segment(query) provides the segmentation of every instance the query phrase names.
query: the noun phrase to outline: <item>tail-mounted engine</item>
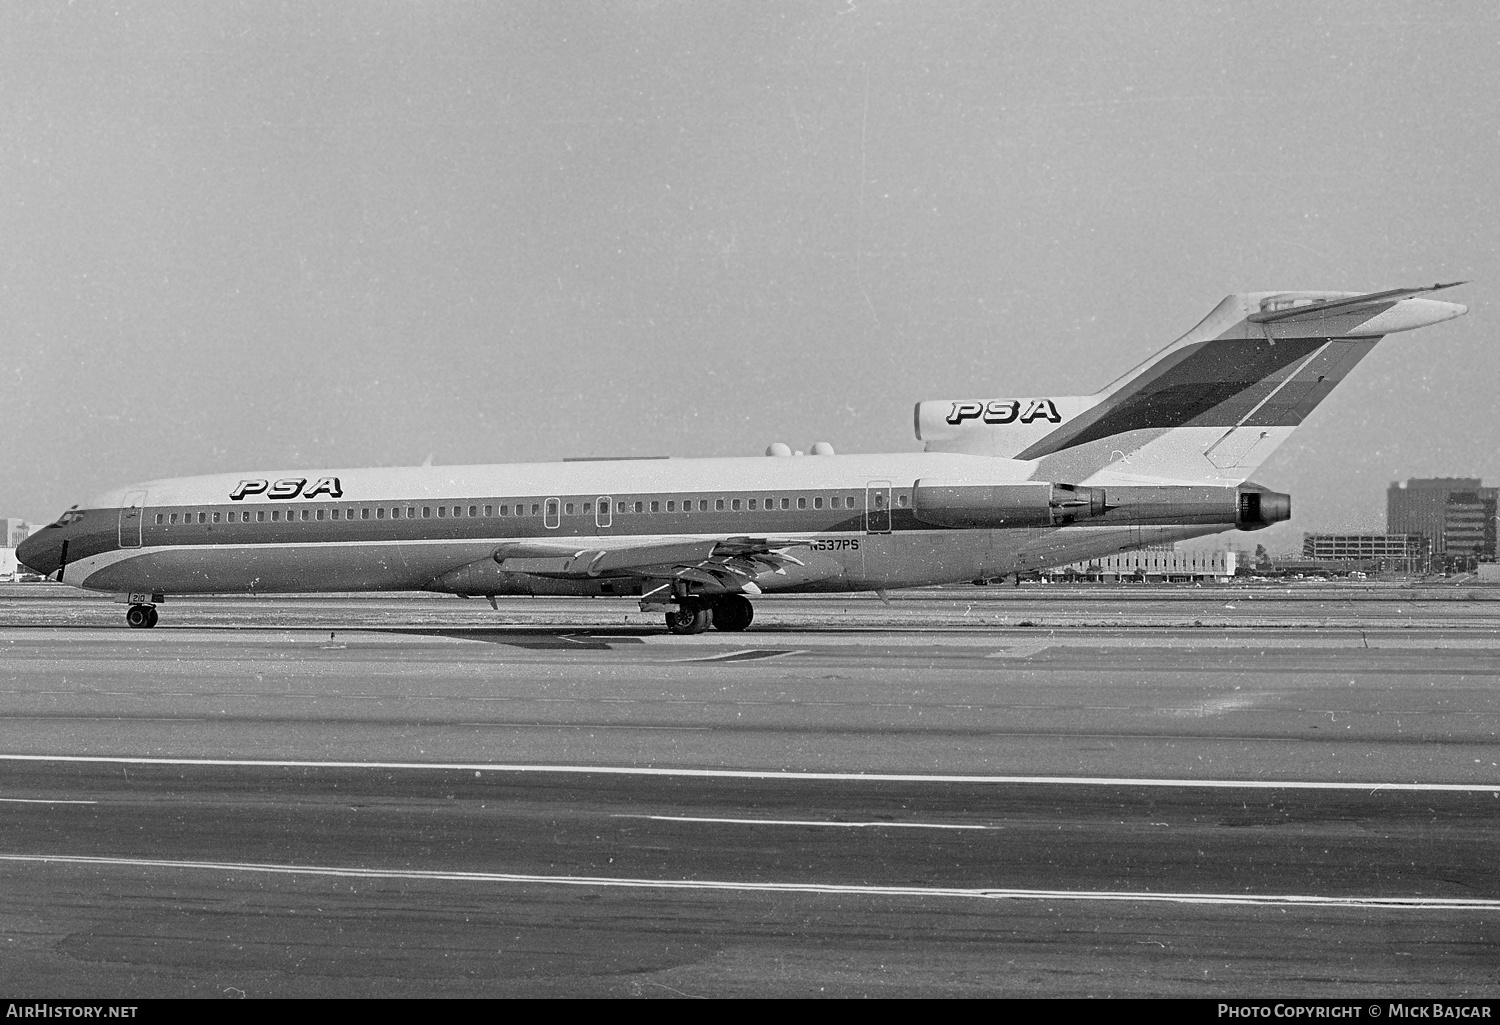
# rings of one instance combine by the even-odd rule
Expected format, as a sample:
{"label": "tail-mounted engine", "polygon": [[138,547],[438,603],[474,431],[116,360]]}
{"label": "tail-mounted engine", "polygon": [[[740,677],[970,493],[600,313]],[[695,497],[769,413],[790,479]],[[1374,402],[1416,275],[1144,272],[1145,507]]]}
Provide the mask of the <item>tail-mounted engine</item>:
{"label": "tail-mounted engine", "polygon": [[1174,485],[1089,487],[1045,482],[1025,482],[997,485],[973,485],[923,479],[914,484],[912,500],[913,517],[922,522],[946,528],[993,529],[1064,526],[1081,521],[1104,526],[1127,525],[1221,525],[1223,529],[1255,530],[1290,519],[1291,497],[1250,483],[1235,487]]}
{"label": "tail-mounted engine", "polygon": [[913,491],[913,514],[918,520],[937,526],[956,528],[1003,528],[1061,526],[1084,518],[1101,515],[1106,509],[1104,490],[1043,482],[1028,482],[999,485],[964,485],[918,480]]}

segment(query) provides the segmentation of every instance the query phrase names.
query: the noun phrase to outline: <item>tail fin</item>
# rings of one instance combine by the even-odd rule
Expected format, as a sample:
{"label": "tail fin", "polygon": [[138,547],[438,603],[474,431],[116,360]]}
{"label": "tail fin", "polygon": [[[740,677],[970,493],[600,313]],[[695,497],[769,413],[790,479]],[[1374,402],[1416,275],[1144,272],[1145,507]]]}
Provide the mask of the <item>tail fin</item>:
{"label": "tail fin", "polygon": [[917,431],[930,451],[959,451],[1039,461],[1035,478],[1079,484],[1206,483],[1233,485],[1244,481],[1293,431],[1385,334],[1426,326],[1465,314],[1463,305],[1415,297],[1453,284],[1363,294],[1342,292],[1267,292],[1230,295],[1191,331],[1095,395],[1053,399],[1001,400],[990,402],[924,402],[917,406]]}

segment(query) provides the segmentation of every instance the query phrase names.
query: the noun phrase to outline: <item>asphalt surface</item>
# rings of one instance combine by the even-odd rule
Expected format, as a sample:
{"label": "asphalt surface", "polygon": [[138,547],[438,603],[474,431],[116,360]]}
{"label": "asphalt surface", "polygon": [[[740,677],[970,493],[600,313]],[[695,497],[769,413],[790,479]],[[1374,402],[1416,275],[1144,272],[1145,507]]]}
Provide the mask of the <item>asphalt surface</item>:
{"label": "asphalt surface", "polygon": [[1500,606],[1484,591],[989,588],[864,598],[763,600],[751,632],[670,638],[626,601],[502,602],[500,611],[450,598],[208,599],[164,604],[155,631],[126,631],[120,606],[43,585],[0,594],[0,979],[24,996],[881,995],[1496,996],[1500,991],[1500,884],[1493,861],[1500,815]]}

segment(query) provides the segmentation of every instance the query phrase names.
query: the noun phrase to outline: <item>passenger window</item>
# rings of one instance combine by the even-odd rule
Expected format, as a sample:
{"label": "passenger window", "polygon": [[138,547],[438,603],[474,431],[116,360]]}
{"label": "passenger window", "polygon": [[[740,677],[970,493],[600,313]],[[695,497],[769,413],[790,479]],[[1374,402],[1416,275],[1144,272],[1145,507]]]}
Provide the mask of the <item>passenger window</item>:
{"label": "passenger window", "polygon": [[716,511],[723,511],[725,508],[725,500],[721,498],[715,500],[715,507]]}
{"label": "passenger window", "polygon": [[644,503],[639,501],[634,503],[634,511],[637,513],[642,513],[644,510]]}
{"label": "passenger window", "polygon": [[819,509],[823,508],[823,499],[820,495],[814,498],[814,508]]}
{"label": "passenger window", "polygon": [[699,500],[699,511],[707,511],[709,506],[707,500]]}
{"label": "passenger window", "polygon": [[592,502],[584,502],[582,508],[582,514],[587,516],[592,514]]}
{"label": "passenger window", "polygon": [[652,513],[656,513],[660,511],[660,503],[657,501],[652,501],[650,504],[650,510]]}
{"label": "passenger window", "polygon": [[281,510],[277,509],[272,511],[272,520],[278,522],[280,521],[281,517]]}
{"label": "passenger window", "polygon": [[676,503],[673,499],[666,502],[668,512],[672,512],[676,511]]}
{"label": "passenger window", "polygon": [[904,508],[908,505],[908,496],[904,493],[897,495],[897,502],[899,507]]}
{"label": "passenger window", "polygon": [[367,506],[360,509],[360,518],[367,521],[370,517],[370,510]]}
{"label": "passenger window", "polygon": [[316,509],[316,519],[320,521],[324,520],[325,516],[326,510],[322,508]]}
{"label": "passenger window", "polygon": [[[477,506],[471,505],[469,508],[468,516],[472,517],[476,516],[477,512]],[[488,515],[488,507],[487,507],[486,515]]]}
{"label": "passenger window", "polygon": [[574,511],[574,504],[570,502],[566,504],[565,511],[567,515],[573,515]]}
{"label": "passenger window", "polygon": [[798,497],[797,502],[797,509],[807,509],[807,499],[804,497]]}
{"label": "passenger window", "polygon": [[422,518],[431,518],[431,507],[422,507]]}
{"label": "passenger window", "polygon": [[509,516],[509,506],[504,504],[499,506],[499,516]]}
{"label": "passenger window", "polygon": [[221,518],[221,514],[217,511],[213,513],[212,519],[214,523],[220,522]]}
{"label": "passenger window", "polygon": [[382,507],[376,508],[376,519],[384,519],[386,514],[386,510]]}
{"label": "passenger window", "polygon": [[494,515],[494,506],[490,505],[486,505],[484,508],[484,517],[490,517]]}
{"label": "passenger window", "polygon": [[178,521],[178,514],[174,513],[170,515],[170,524],[176,524]]}
{"label": "passenger window", "polygon": [[733,511],[739,511],[741,507],[741,500],[736,498],[737,499],[733,499],[731,503]]}
{"label": "passenger window", "polygon": [[[447,507],[438,507],[437,511],[438,517],[442,518],[447,516]],[[425,510],[424,511],[424,515],[426,515]]]}
{"label": "passenger window", "polygon": [[257,522],[263,522],[265,519],[265,514],[264,510],[258,510],[256,514],[256,518]]}
{"label": "passenger window", "polygon": [[156,514],[154,522],[159,525],[164,522],[164,514]]}
{"label": "passenger window", "polygon": [[748,510],[758,510],[758,499],[752,498],[748,500]]}
{"label": "passenger window", "polygon": [[856,504],[854,496],[846,496],[845,503],[846,508],[853,509]]}
{"label": "passenger window", "polygon": [[770,510],[774,509],[774,498],[769,496],[765,498],[764,507],[766,510]]}
{"label": "passenger window", "polygon": [[355,510],[351,507],[345,510],[345,520],[351,520],[355,518]]}
{"label": "passenger window", "polygon": [[301,511],[301,515],[300,517],[302,521],[308,521],[310,517],[310,510],[303,508]]}
{"label": "passenger window", "polygon": [[780,508],[787,511],[790,507],[790,498],[786,497],[780,498]]}

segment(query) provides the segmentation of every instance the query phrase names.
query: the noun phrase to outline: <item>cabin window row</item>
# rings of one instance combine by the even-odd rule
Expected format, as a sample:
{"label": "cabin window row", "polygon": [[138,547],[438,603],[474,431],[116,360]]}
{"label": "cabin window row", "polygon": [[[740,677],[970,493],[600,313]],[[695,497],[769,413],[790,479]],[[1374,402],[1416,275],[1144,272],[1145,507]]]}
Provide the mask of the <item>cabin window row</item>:
{"label": "cabin window row", "polygon": [[[262,522],[433,518],[445,518],[526,516],[527,503],[493,505],[377,507],[343,508],[253,509],[254,522]],[[825,496],[768,497],[714,499],[714,511],[759,511],[790,510],[794,506],[800,510],[825,508]],[[599,502],[599,513],[643,513],[684,512],[709,511],[710,501],[706,499],[615,501],[606,499]],[[252,522],[252,509],[206,512],[156,513],[155,524],[164,525]],[[563,503],[564,515],[594,515],[594,502],[586,501],[581,503]],[[857,507],[855,496],[836,496],[827,497],[827,509],[852,509]],[[530,516],[539,516],[542,511],[542,503],[529,503]]]}

